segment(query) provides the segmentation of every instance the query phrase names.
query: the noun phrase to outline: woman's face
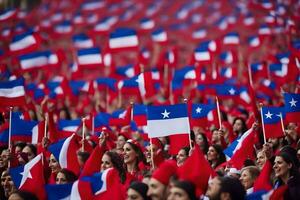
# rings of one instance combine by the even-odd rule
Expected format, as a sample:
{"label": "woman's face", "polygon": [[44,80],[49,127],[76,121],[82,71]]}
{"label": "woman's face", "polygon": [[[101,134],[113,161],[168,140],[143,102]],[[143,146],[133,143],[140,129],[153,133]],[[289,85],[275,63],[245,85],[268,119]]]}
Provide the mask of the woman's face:
{"label": "woman's face", "polygon": [[208,161],[214,161],[218,159],[218,154],[214,147],[210,146],[207,153],[207,157]]}
{"label": "woman's face", "polygon": [[266,161],[267,160],[264,152],[263,151],[259,151],[261,152],[258,152],[256,160],[257,166],[260,170],[262,169]]}
{"label": "woman's face", "polygon": [[273,167],[275,174],[275,175],[277,178],[281,178],[287,176],[289,176],[289,170],[291,169],[292,165],[293,164],[289,164],[285,161],[284,160],[281,156],[276,156]]}
{"label": "woman's face", "polygon": [[123,149],[123,147],[126,142],[126,140],[124,136],[123,135],[119,135],[117,139],[116,146],[117,149]]}
{"label": "woman's face", "polygon": [[111,163],[111,158],[106,154],[104,154],[102,158],[101,169],[101,171],[103,171],[109,168],[112,168],[113,166],[112,161]]}
{"label": "woman's face", "polygon": [[136,191],[130,188],[129,187],[127,194],[127,200],[143,200],[143,197]]}
{"label": "woman's face", "polygon": [[50,155],[49,166],[50,168],[52,173],[57,173],[61,168],[58,162],[55,158],[53,154]]}
{"label": "woman's face", "polygon": [[28,158],[29,161],[33,159],[35,156],[30,147],[26,146],[25,146],[22,151],[22,152],[27,154]]}
{"label": "woman's face", "polygon": [[68,182],[66,177],[64,173],[60,172],[59,171],[56,177],[56,184],[67,184]]}
{"label": "woman's face", "polygon": [[137,158],[137,154],[129,143],[125,143],[124,148],[123,146],[124,152],[123,151],[124,157],[124,163],[127,164],[135,162]]}
{"label": "woman's face", "polygon": [[197,143],[200,147],[204,145],[204,140],[202,135],[201,134],[197,134],[195,138],[196,145]]}
{"label": "woman's face", "polygon": [[253,180],[249,171],[250,170],[243,170],[243,172],[241,174],[240,180],[242,184],[246,190],[252,187],[254,182],[254,180]]}
{"label": "woman's face", "polygon": [[181,149],[178,153],[176,157],[177,165],[179,166],[183,165],[184,161],[186,160],[188,156],[185,151],[186,150]]}
{"label": "woman's face", "polygon": [[243,120],[237,119],[233,125],[233,130],[234,132],[238,132],[242,131],[243,124],[242,121]]}

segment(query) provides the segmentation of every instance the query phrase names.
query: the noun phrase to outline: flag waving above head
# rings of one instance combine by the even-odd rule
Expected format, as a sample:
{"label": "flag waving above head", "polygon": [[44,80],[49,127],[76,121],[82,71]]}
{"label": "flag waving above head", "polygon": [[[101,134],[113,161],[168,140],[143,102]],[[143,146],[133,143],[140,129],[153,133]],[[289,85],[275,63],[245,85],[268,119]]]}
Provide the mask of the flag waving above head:
{"label": "flag waving above head", "polygon": [[148,121],[147,119],[148,133],[150,138],[161,137],[172,135],[181,134],[189,134],[190,130],[188,115],[187,109],[187,105],[185,104],[179,104],[175,105],[153,106],[147,106],[148,114],[147,112]]}
{"label": "flag waving above head", "polygon": [[3,106],[20,106],[25,104],[25,94],[24,83],[24,79],[15,79],[17,80],[7,81],[1,81],[0,84],[0,107]]}
{"label": "flag waving above head", "polygon": [[289,122],[293,122],[300,123],[300,94],[284,93],[285,107],[286,117],[286,121]]}
{"label": "flag waving above head", "polygon": [[42,159],[43,159],[42,154],[39,154],[25,165],[10,169],[9,172],[12,178],[15,185],[18,189],[27,191],[31,192],[36,195],[39,199],[45,199],[46,196],[44,186],[45,182],[43,176],[44,178]]}
{"label": "flag waving above head", "polygon": [[262,107],[262,116],[265,134],[266,139],[271,138],[283,137],[284,135],[281,122],[281,118],[283,120],[285,117],[284,107]]}
{"label": "flag waving above head", "polygon": [[50,145],[48,149],[54,156],[59,163],[61,167],[62,168],[66,168],[72,171],[76,174],[80,173],[79,172],[79,165],[77,159],[77,153],[76,153],[79,148],[79,146],[77,142],[74,134],[69,137],[68,138],[59,140],[58,142],[51,145]]}
{"label": "flag waving above head", "polygon": [[109,48],[114,51],[129,49],[137,49],[139,42],[138,37],[135,30],[134,29],[124,28],[121,28],[117,29],[113,32],[110,35],[109,44]]}

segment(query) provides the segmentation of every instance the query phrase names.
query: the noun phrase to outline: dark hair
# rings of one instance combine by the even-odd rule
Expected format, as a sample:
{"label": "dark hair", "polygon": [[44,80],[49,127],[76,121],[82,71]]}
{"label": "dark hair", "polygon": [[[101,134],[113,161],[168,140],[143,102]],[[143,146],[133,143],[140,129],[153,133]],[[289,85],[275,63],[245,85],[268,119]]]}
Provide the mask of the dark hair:
{"label": "dark hair", "polygon": [[90,153],[88,152],[82,151],[78,151],[77,154],[80,158],[81,157],[84,163],[87,161],[90,155]]}
{"label": "dark hair", "polygon": [[144,200],[148,200],[152,199],[148,196],[147,197],[148,185],[142,182],[134,181],[132,182],[131,183],[128,189],[132,189],[139,193],[142,197]]}
{"label": "dark hair", "polygon": [[14,192],[10,195],[15,194],[17,194],[19,196],[24,200],[38,200],[38,199],[35,194],[32,193],[27,191],[18,190]]}
{"label": "dark hair", "polygon": [[145,164],[147,163],[146,160],[145,156],[141,149],[138,145],[133,143],[134,142],[129,141],[125,142],[128,143],[133,149],[137,154],[137,166],[138,168],[138,164],[141,162],[143,162]]}
{"label": "dark hair", "polygon": [[192,183],[188,181],[183,180],[181,181],[175,181],[174,183],[174,187],[176,187],[184,190],[188,195],[190,200],[194,200],[198,199],[196,197],[196,192],[195,185]]}
{"label": "dark hair", "polygon": [[14,145],[15,149],[16,147],[20,147],[22,150],[26,145],[26,143],[24,142],[18,142]]}
{"label": "dark hair", "polygon": [[217,144],[212,144],[214,145],[211,145],[216,151],[218,155],[219,156],[217,161],[216,163],[216,167],[225,162],[226,162],[226,157],[223,151],[223,149],[221,145]]}
{"label": "dark hair", "polygon": [[27,146],[27,148],[28,146],[36,157],[37,154],[37,149],[35,145],[31,144],[27,144],[24,148]]}
{"label": "dark hair", "polygon": [[184,150],[184,151],[187,157],[188,156],[189,156],[190,147],[187,146],[182,148],[179,150]]}
{"label": "dark hair", "polygon": [[234,125],[237,120],[240,120],[242,123],[242,128],[241,133],[243,134],[248,130],[245,119],[241,117],[237,117],[233,120],[233,124],[231,125]]}
{"label": "dark hair", "polygon": [[205,134],[203,133],[199,133],[199,135],[201,135],[203,139],[204,147],[205,148],[201,149],[205,155],[207,153],[209,146],[208,140]]}
{"label": "dark hair", "polygon": [[222,177],[219,177],[220,182],[221,180],[220,194],[224,192],[225,193],[229,193],[232,200],[240,200],[245,198],[246,194],[246,192],[243,185],[241,183],[237,178],[226,176]]}
{"label": "dark hair", "polygon": [[57,174],[60,173],[64,174],[66,178],[66,181],[69,183],[75,182],[78,178],[73,172],[65,168],[61,169],[60,169]]}
{"label": "dark hair", "polygon": [[126,179],[126,171],[124,167],[124,163],[122,158],[118,153],[111,151],[106,151],[105,154],[110,157],[113,167],[118,171],[121,183],[125,183]]}

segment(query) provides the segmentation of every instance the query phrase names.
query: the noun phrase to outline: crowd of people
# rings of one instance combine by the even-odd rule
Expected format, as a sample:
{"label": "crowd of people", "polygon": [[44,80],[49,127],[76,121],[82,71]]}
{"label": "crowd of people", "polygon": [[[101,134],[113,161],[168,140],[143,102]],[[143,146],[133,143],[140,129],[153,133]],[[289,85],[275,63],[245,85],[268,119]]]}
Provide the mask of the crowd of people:
{"label": "crowd of people", "polygon": [[[272,137],[272,132],[265,133],[263,116],[259,114],[262,106],[284,106],[291,102],[285,102],[282,92],[291,93],[299,96],[300,58],[299,44],[300,16],[300,2],[295,0],[262,1],[198,1],[194,0],[182,1],[92,1],[74,0],[58,1],[44,0],[27,12],[13,8],[13,17],[0,16],[1,39],[0,46],[0,84],[23,77],[25,84],[24,102],[17,105],[8,101],[0,102],[0,173],[1,177],[0,200],[71,199],[185,200],[208,199],[212,200],[225,199],[286,199],[297,200],[300,196],[300,116],[292,120],[282,119],[282,134]],[[207,113],[202,122],[193,119],[193,114],[189,114],[190,124],[189,142],[174,152],[170,136],[149,138],[146,129],[135,120],[133,106],[139,104],[159,106],[186,103],[189,113],[195,103],[207,104],[215,101],[219,104],[213,121]],[[21,34],[31,26],[35,35],[39,33],[41,38],[34,51],[50,50],[54,52],[64,53],[63,60],[56,68],[49,64],[24,70],[21,58],[24,53],[12,52],[11,47],[16,35]],[[85,67],[80,61],[78,52],[84,48],[76,46],[71,37],[82,32],[92,39],[92,47],[99,46],[103,47],[101,66]],[[137,28],[140,40],[137,49],[109,49],[110,33],[122,26]],[[11,126],[21,126],[21,121],[38,122],[43,136],[35,143],[12,136]],[[236,97],[224,97],[216,91],[215,85],[228,85],[247,86],[252,101],[246,104]],[[140,82],[140,74],[152,73],[151,84],[155,92],[146,97],[138,85],[135,91],[125,89],[125,81],[135,77],[134,82]],[[168,31],[167,40],[149,39],[154,28],[162,27]],[[74,131],[59,130],[60,121],[79,120],[80,122]],[[97,22],[117,15],[117,22],[110,21],[108,30],[96,30]],[[139,27],[139,20],[144,17],[152,18],[156,25],[148,30]],[[235,32],[239,34],[239,42],[225,46],[225,34]],[[282,75],[275,76],[270,67],[273,63],[285,65],[287,72]],[[253,48],[245,41],[247,37],[259,33],[260,44]],[[250,65],[258,62],[267,69],[265,74],[256,75]],[[123,113],[118,115],[115,123],[106,122],[103,116],[107,116],[122,108]],[[133,76],[120,75],[120,69],[132,63]],[[55,27],[67,21],[72,23],[71,32],[66,29],[60,32]],[[193,65],[192,74],[177,75],[185,65]],[[221,77],[222,65],[228,65],[234,75]],[[103,88],[98,78],[117,81]],[[221,59],[221,50],[232,53],[228,62]],[[208,32],[203,37],[194,36],[199,27]],[[149,57],[142,54],[142,47],[150,47]],[[77,81],[84,83],[75,90],[71,85]],[[99,113],[103,113],[99,127],[96,119]],[[144,85],[147,95],[150,90],[146,79]],[[276,83],[271,89],[261,83]],[[299,104],[293,99],[296,110],[300,113]],[[61,92],[55,87],[50,86],[50,82],[59,85]],[[154,78],[154,72],[159,72],[159,80]],[[268,24],[269,32],[260,27]],[[77,62],[78,68],[68,67]],[[210,46],[214,40],[217,50]],[[2,91],[0,86],[0,97],[6,97]],[[203,45],[209,49],[203,54]],[[206,61],[207,52],[212,58]],[[106,62],[109,53],[111,61]],[[8,28],[12,33],[6,34]],[[57,151],[65,151],[64,155]],[[36,166],[41,162],[41,168]],[[22,169],[21,174],[16,169]]]}

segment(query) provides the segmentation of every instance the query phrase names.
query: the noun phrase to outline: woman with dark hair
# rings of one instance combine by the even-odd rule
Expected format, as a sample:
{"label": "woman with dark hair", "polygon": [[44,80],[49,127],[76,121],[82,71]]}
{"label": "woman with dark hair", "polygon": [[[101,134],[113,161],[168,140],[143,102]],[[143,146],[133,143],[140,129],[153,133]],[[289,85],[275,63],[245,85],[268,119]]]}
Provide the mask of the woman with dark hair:
{"label": "woman with dark hair", "polygon": [[18,159],[19,163],[23,165],[32,160],[37,154],[37,150],[36,146],[35,146],[32,144],[27,144],[22,150],[22,152],[18,155]]}
{"label": "woman with dark hair", "polygon": [[173,186],[171,188],[167,199],[170,200],[196,200],[196,189],[193,183],[192,183],[188,181],[183,180],[181,181],[175,181]]}
{"label": "woman with dark hair", "polygon": [[146,163],[146,159],[141,146],[137,141],[133,140],[127,140],[124,146],[124,151],[123,156],[124,154],[124,161],[126,168],[127,172],[136,178],[141,178],[141,170],[139,166],[140,164],[145,165]]}
{"label": "woman with dark hair", "polygon": [[185,147],[181,148],[178,152],[176,157],[177,165],[178,166],[179,166],[183,165],[184,161],[189,157],[189,153],[190,149],[189,147]]}
{"label": "woman with dark hair", "polygon": [[199,145],[201,150],[202,150],[203,154],[207,154],[207,153],[209,146],[208,140],[205,134],[203,133],[198,133],[196,134],[195,135],[195,140],[196,144],[198,144]]}
{"label": "woman with dark hair", "polygon": [[106,151],[103,156],[102,159],[101,167],[101,171],[103,171],[109,168],[114,168],[118,171],[121,183],[124,184],[126,180],[126,171],[124,167],[124,163],[120,155],[117,153],[113,151]]}
{"label": "woman with dark hair", "polygon": [[235,137],[239,137],[243,134],[248,130],[246,123],[247,122],[243,119],[245,118],[240,117],[236,117],[233,121],[233,132],[235,136]]}
{"label": "woman with dark hair", "polygon": [[11,196],[7,199],[10,200],[38,200],[38,198],[32,193],[31,192],[18,190],[19,191],[16,191],[10,195]]}
{"label": "woman with dark hair", "polygon": [[65,169],[60,169],[57,174],[56,177],[56,184],[65,184],[75,182],[78,178],[73,172],[69,170],[64,168]]}
{"label": "woman with dark hair", "polygon": [[146,184],[141,182],[135,181],[133,181],[130,185],[127,192],[127,200],[148,200],[152,199],[148,196],[147,197],[148,185]]}
{"label": "woman with dark hair", "polygon": [[215,169],[221,164],[225,162],[226,160],[225,153],[224,155],[223,150],[221,146],[217,144],[214,144],[210,146],[207,153],[207,159],[211,165],[213,169]]}
{"label": "woman with dark hair", "polygon": [[293,155],[294,154],[289,151],[284,150],[286,151],[281,151],[275,158],[274,164],[273,167],[275,175],[277,179],[274,184],[274,188],[277,188],[283,185],[287,185],[287,189],[284,194],[284,199],[294,200],[299,199],[300,195],[300,175],[298,169],[297,164],[295,164],[296,157],[296,153]]}

